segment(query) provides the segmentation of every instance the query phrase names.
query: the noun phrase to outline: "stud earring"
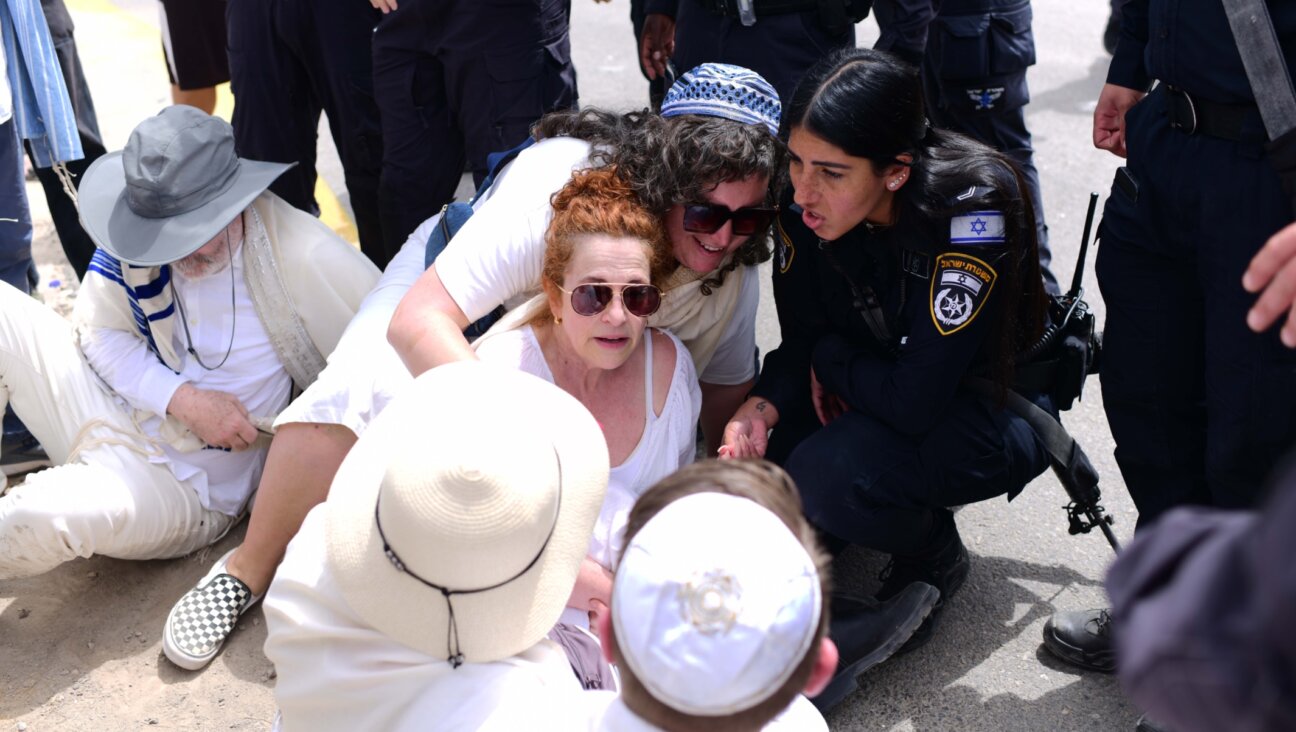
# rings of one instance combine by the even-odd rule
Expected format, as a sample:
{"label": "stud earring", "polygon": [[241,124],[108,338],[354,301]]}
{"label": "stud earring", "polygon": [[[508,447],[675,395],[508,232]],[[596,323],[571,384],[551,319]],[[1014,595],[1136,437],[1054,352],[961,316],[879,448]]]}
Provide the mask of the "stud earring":
{"label": "stud earring", "polygon": [[562,317],[560,316],[555,316],[555,320],[556,324],[561,325],[563,321]]}

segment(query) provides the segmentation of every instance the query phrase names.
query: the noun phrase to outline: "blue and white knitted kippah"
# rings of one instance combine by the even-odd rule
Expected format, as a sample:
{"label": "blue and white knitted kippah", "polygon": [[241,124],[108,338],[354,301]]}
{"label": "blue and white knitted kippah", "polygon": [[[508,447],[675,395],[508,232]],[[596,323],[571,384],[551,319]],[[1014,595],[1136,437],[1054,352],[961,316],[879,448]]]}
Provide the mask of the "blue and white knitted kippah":
{"label": "blue and white knitted kippah", "polygon": [[661,107],[661,116],[668,117],[690,114],[718,117],[743,123],[764,125],[772,135],[777,135],[781,116],[781,104],[776,90],[759,74],[740,66],[716,63],[705,63],[687,72],[674,83],[667,93]]}

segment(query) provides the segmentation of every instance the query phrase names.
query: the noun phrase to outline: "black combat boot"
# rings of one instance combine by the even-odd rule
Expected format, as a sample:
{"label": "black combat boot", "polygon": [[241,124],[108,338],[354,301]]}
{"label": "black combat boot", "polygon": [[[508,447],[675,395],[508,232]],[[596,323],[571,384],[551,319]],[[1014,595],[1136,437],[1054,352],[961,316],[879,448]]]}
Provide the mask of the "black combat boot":
{"label": "black combat boot", "polygon": [[1111,617],[1109,609],[1095,609],[1091,610],[1055,613],[1046,623],[1043,630],[1044,647],[1059,658],[1071,664],[1085,669],[1109,673],[1115,670],[1115,652],[1111,635]]}
{"label": "black combat boot", "polygon": [[960,538],[951,513],[942,511],[936,551],[929,554],[918,556],[894,555],[878,577],[884,582],[876,594],[877,599],[884,600],[894,596],[913,582],[923,582],[933,586],[940,592],[940,598],[929,617],[908,642],[899,652],[905,653],[924,645],[931,637],[947,602],[963,585],[969,573],[970,563],[967,551]]}
{"label": "black combat boot", "polygon": [[858,688],[857,678],[869,669],[887,659],[902,647],[923,623],[939,600],[939,592],[929,584],[914,582],[884,602],[866,597],[835,595],[832,599],[829,635],[838,648],[839,658],[836,672],[831,682],[811,701],[823,712],[827,712]]}

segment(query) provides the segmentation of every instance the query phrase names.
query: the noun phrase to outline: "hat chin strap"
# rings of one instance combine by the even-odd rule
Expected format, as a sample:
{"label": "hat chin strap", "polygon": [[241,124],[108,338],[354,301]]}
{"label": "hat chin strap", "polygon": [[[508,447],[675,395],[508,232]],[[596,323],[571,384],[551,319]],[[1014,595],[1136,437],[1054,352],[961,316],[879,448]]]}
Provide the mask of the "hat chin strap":
{"label": "hat chin strap", "polygon": [[470,589],[452,589],[427,580],[409,569],[389,543],[382,528],[379,512],[381,500],[381,489],[376,500],[374,517],[380,539],[382,540],[384,553],[396,570],[413,578],[424,585],[440,592],[445,599],[448,611],[447,644],[450,653],[447,660],[455,670],[465,662],[460,643],[457,621],[452,602],[452,595],[476,594],[499,588],[525,575],[538,561],[545,551],[555,531],[561,508],[562,494],[562,474],[561,461],[555,446],[554,453],[558,469],[558,493],[553,519],[547,536],[535,555],[525,567],[511,577],[489,586]]}

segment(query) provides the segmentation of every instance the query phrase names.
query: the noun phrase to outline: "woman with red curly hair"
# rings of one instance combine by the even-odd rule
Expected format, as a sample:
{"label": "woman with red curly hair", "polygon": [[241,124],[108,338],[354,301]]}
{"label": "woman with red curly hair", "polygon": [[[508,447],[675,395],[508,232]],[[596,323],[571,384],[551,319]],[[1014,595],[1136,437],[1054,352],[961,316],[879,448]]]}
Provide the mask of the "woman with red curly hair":
{"label": "woman with red curly hair", "polygon": [[541,294],[513,311],[473,345],[483,361],[508,364],[552,382],[581,402],[601,424],[608,445],[610,470],[608,488],[585,562],[561,622],[589,629],[591,616],[605,610],[610,598],[613,565],[620,553],[626,517],[636,498],[652,484],[693,460],[701,395],[693,361],[683,343],[668,331],[647,327],[647,320],[661,304],[661,286],[675,266],[662,221],[643,205],[631,187],[609,167],[577,173],[552,199],[553,217],[546,233]]}

